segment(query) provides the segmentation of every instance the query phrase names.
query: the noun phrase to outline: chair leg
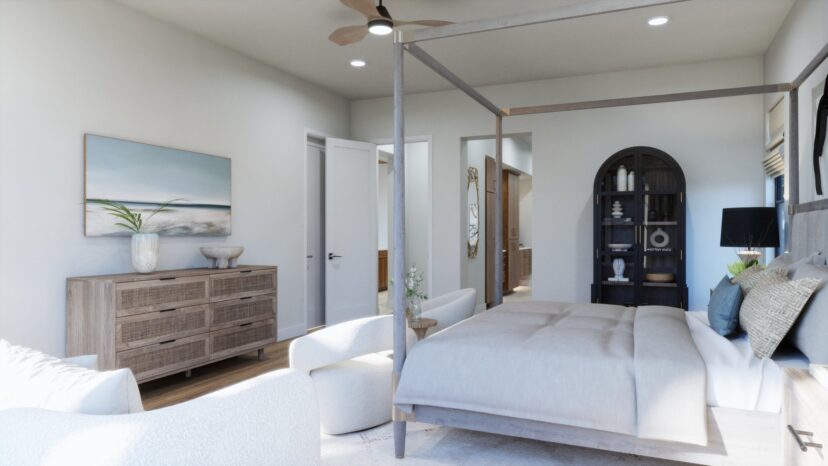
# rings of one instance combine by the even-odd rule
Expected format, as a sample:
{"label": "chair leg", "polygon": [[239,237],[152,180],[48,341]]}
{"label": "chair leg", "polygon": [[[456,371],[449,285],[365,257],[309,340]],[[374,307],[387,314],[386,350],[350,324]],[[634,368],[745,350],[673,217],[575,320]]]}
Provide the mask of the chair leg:
{"label": "chair leg", "polygon": [[394,421],[394,434],[395,454],[396,458],[400,459],[404,458],[405,452],[406,421]]}

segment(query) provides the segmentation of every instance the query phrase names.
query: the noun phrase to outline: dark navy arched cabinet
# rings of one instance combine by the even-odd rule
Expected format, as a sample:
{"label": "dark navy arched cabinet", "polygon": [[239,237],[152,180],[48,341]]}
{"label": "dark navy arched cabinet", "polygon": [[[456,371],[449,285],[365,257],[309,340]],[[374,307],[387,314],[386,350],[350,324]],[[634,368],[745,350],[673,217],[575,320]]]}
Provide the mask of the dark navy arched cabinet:
{"label": "dark navy arched cabinet", "polygon": [[633,306],[644,305],[665,305],[687,309],[686,260],[686,185],[683,170],[673,158],[661,150],[643,146],[623,149],[605,161],[596,174],[594,185],[594,275],[592,289],[592,302]]}

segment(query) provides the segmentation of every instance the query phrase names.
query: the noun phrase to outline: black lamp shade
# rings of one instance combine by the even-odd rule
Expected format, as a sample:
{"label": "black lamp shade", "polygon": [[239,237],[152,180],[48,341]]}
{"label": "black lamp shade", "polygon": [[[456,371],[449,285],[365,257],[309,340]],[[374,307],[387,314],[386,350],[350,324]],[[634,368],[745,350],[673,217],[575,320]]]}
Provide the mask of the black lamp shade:
{"label": "black lamp shade", "polygon": [[721,239],[720,247],[745,247],[752,248],[779,247],[779,235],[776,208],[770,207],[758,207],[756,208],[724,208],[722,214]]}

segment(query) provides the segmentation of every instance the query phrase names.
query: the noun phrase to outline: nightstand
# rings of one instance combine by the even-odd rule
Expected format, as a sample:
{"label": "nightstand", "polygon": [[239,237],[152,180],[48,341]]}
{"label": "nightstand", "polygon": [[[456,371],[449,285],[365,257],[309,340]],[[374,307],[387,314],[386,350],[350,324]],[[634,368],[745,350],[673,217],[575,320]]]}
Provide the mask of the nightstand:
{"label": "nightstand", "polygon": [[828,440],[828,390],[809,374],[807,370],[787,368],[785,372],[785,405],[783,410],[786,465],[828,465],[828,447],[823,446]]}

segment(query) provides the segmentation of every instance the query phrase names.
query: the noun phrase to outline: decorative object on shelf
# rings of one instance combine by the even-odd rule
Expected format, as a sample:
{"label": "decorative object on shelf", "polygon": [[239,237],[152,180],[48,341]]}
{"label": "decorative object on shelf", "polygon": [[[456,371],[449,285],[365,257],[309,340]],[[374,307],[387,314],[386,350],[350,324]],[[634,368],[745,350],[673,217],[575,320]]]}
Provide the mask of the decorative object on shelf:
{"label": "decorative object on shelf", "polygon": [[651,245],[656,248],[666,248],[670,243],[670,235],[665,231],[661,228],[659,228],[649,236],[649,240]]}
{"label": "decorative object on shelf", "polygon": [[628,282],[629,278],[624,277],[623,275],[625,268],[625,262],[623,258],[617,258],[612,261],[612,265],[615,276],[609,278],[609,281],[620,282]]}
{"label": "decorative object on shelf", "polygon": [[725,247],[746,247],[737,254],[747,267],[758,262],[762,252],[754,248],[779,247],[779,235],[776,208],[772,207],[749,207],[747,208],[725,208],[722,212],[722,220],[720,246]]}
{"label": "decorative object on shelf", "polygon": [[208,236],[228,236],[231,231],[231,163],[229,158],[215,156],[100,136],[87,134],[85,140],[85,236],[123,236],[127,233],[108,221],[106,213],[99,201],[107,199],[113,200],[146,217],[166,199],[173,197],[180,198],[174,207],[163,211],[145,232],[171,236],[191,235]]}
{"label": "decorative object on shelf", "polygon": [[645,280],[649,282],[660,283],[669,283],[675,281],[675,274],[671,273],[665,273],[649,272],[645,274]]}
{"label": "decorative object on shelf", "polygon": [[479,226],[480,222],[479,217],[479,177],[477,167],[468,167],[467,172],[468,219],[467,258],[476,258],[478,253],[479,235]]}
{"label": "decorative object on shelf", "polygon": [[178,199],[160,204],[156,209],[152,210],[146,218],[139,212],[133,210],[120,203],[107,200],[89,200],[88,202],[101,205],[101,210],[116,219],[114,226],[132,232],[131,246],[132,265],[138,273],[149,273],[154,271],[157,266],[159,250],[159,238],[157,233],[148,233],[144,231],[144,227],[156,214],[170,210],[170,206]]}
{"label": "decorative object on shelf", "polygon": [[[627,147],[605,160],[595,174],[593,195],[593,279],[591,287],[591,302],[628,306],[659,305],[688,309],[688,293],[686,277],[686,181],[680,166],[670,155],[653,147]],[[619,283],[613,265],[615,258],[623,258],[626,283]],[[657,283],[646,279],[646,273],[670,273],[669,283]],[[625,192],[618,192],[619,170],[622,164],[626,173]],[[655,233],[653,240],[660,248],[652,244],[650,237]],[[614,211],[622,211],[620,216]]]}
{"label": "decorative object on shelf", "polygon": [[212,262],[209,268],[218,269],[236,268],[238,258],[244,251],[244,247],[230,246],[208,246],[200,248],[201,253]]}
{"label": "decorative object on shelf", "polygon": [[623,209],[621,205],[620,201],[614,201],[612,207],[611,216],[616,219],[620,219],[623,215]]}
{"label": "decorative object on shelf", "polygon": [[622,165],[618,168],[617,175],[617,191],[622,192],[627,191],[627,171],[624,165]]}

